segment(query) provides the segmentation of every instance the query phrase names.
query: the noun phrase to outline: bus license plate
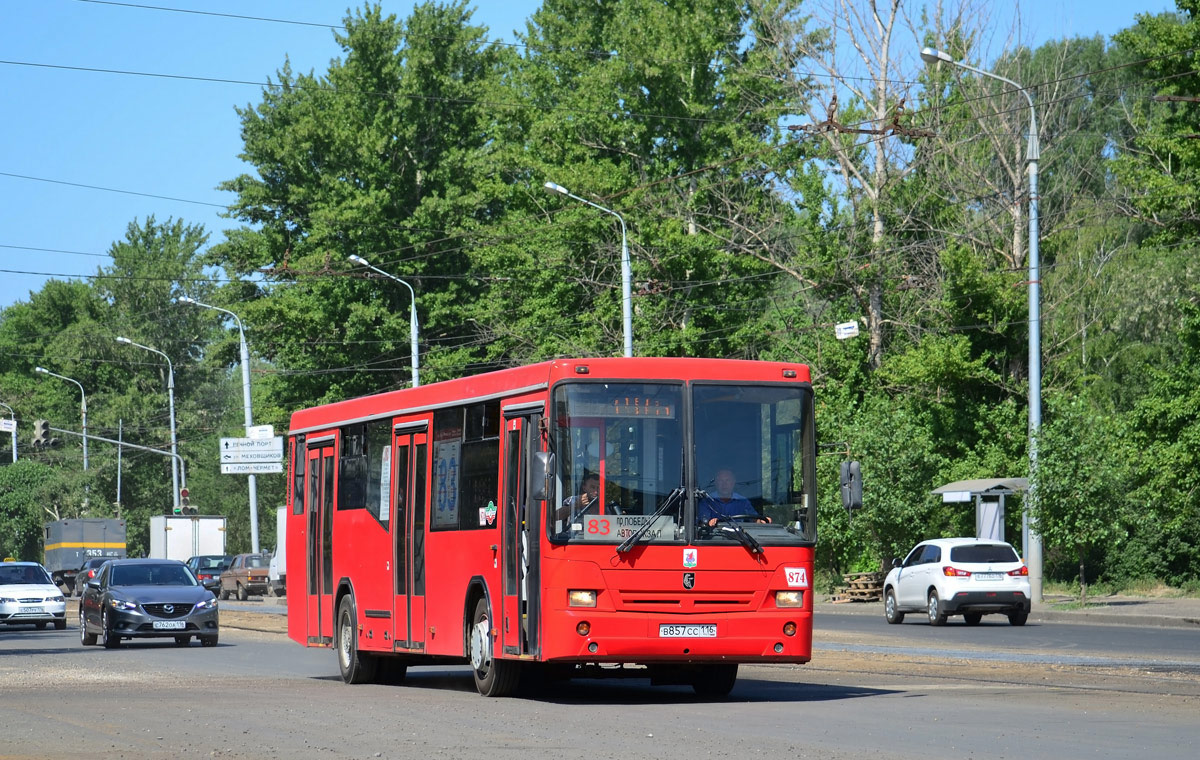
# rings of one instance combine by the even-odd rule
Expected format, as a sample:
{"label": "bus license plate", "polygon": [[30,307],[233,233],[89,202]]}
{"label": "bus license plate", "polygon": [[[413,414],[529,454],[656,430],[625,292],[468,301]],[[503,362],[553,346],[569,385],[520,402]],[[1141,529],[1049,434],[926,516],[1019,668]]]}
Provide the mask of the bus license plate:
{"label": "bus license plate", "polygon": [[717,629],[716,624],[660,624],[659,636],[663,638],[717,638]]}
{"label": "bus license plate", "polygon": [[186,621],[154,621],[152,625],[153,629],[158,630],[181,630],[186,628]]}

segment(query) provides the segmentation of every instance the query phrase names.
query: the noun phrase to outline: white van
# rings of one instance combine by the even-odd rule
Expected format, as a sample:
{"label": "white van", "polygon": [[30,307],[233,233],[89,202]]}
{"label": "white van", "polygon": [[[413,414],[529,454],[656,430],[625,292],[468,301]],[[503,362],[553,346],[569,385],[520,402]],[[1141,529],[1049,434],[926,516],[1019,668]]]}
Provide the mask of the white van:
{"label": "white van", "polygon": [[281,597],[286,595],[286,507],[281,506],[277,508],[277,525],[275,549],[269,562],[268,583],[268,593],[274,596]]}

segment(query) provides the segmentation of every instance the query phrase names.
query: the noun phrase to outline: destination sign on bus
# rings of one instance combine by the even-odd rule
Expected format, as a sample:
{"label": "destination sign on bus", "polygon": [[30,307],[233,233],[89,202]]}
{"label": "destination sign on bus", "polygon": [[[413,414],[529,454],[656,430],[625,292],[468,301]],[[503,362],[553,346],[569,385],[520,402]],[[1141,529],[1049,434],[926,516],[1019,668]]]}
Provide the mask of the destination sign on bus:
{"label": "destination sign on bus", "polygon": [[[610,540],[624,540],[631,536],[650,520],[650,515],[638,515],[616,514],[594,515],[581,515],[572,527],[577,530],[582,530],[585,539]],[[674,539],[678,525],[671,516],[660,516],[654,519],[654,524],[643,534],[648,542],[659,538]]]}
{"label": "destination sign on bus", "polygon": [[676,411],[675,405],[668,400],[652,397],[621,394],[613,396],[607,399],[591,398],[573,400],[571,407],[572,415],[585,417],[648,418],[675,419]]}

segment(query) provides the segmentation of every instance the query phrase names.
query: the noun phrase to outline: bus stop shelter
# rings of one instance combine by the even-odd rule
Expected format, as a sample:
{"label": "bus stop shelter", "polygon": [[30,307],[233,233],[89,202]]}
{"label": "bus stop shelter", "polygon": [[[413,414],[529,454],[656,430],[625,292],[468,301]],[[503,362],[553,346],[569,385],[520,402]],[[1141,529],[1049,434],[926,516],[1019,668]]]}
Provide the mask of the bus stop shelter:
{"label": "bus stop shelter", "polygon": [[[1029,483],[1028,478],[989,478],[953,482],[934,489],[932,493],[940,494],[944,503],[966,503],[974,501],[976,508],[976,537],[992,540],[1006,541],[1004,533],[1005,497],[1027,491]],[[1028,528],[1027,519],[1023,518],[1022,527],[1022,556],[1027,556],[1027,540]]]}

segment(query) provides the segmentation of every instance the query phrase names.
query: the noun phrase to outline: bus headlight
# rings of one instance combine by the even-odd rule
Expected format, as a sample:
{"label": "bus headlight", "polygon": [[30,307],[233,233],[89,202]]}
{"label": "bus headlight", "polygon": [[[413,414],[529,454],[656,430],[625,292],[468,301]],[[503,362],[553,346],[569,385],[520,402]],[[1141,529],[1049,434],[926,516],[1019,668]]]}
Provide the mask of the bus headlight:
{"label": "bus headlight", "polygon": [[597,592],[593,590],[568,590],[568,605],[571,607],[596,607],[597,601]]}
{"label": "bus headlight", "polygon": [[776,591],[775,596],[776,606],[781,608],[788,607],[803,607],[803,591],[795,590],[791,591]]}

